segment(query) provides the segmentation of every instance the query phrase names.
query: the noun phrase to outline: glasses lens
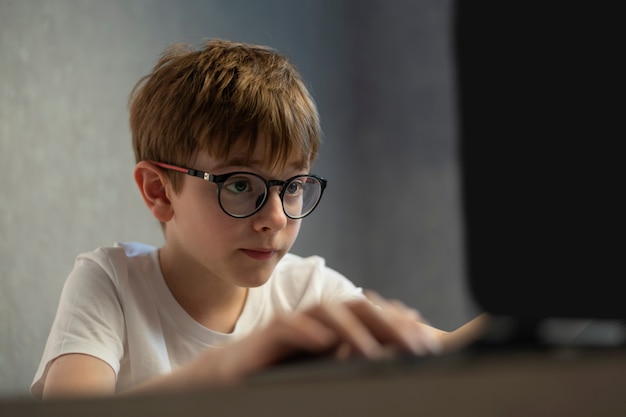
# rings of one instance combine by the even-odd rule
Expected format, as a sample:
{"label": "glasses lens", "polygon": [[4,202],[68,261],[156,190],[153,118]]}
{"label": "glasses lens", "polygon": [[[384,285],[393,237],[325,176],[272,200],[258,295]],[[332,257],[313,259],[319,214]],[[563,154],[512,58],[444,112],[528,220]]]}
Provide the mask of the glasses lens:
{"label": "glasses lens", "polygon": [[244,217],[253,213],[264,203],[267,193],[266,183],[260,178],[254,175],[241,173],[231,176],[223,183],[220,192],[220,203],[223,209],[231,215],[237,217]]}
{"label": "glasses lens", "polygon": [[293,179],[285,185],[283,200],[283,205],[285,213],[290,217],[295,218],[300,218],[309,214],[316,206],[321,196],[322,188],[320,181],[317,178],[309,176],[300,176]]}
{"label": "glasses lens", "polygon": [[[221,185],[219,192],[219,201],[222,209],[232,216],[237,217],[246,217],[256,212],[265,202],[268,192],[267,185],[263,179],[253,174],[243,173],[238,173],[227,178]],[[282,202],[285,214],[292,218],[301,218],[311,213],[321,199],[322,185],[319,179],[311,176],[297,176],[284,185]]]}

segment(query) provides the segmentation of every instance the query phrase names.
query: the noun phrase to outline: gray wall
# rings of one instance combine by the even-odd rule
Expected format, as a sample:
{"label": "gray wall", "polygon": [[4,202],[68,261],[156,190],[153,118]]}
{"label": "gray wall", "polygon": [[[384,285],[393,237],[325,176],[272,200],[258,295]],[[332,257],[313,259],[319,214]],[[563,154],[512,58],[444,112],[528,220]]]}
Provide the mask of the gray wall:
{"label": "gray wall", "polygon": [[325,136],[322,153],[314,171],[329,178],[329,188],[317,212],[305,220],[295,252],[303,255],[318,254],[356,283],[416,307],[436,326],[451,330],[475,314],[463,285],[458,176],[455,153],[454,77],[449,35],[450,1],[370,0],[245,1],[85,0],[0,0],[0,271],[0,396],[25,395],[38,363],[64,281],[78,253],[121,240],[136,240],[158,245],[162,242],[161,230],[141,201],[132,180],[133,162],[126,105],[131,86],[151,68],[163,48],[174,42],[216,37],[270,45],[289,55],[300,69],[319,105]]}

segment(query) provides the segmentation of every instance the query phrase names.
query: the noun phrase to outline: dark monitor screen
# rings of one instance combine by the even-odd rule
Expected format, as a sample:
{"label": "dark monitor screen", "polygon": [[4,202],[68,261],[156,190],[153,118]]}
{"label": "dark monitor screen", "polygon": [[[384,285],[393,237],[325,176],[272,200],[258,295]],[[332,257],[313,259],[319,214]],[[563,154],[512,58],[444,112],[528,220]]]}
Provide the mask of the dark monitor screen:
{"label": "dark monitor screen", "polygon": [[540,2],[467,0],[456,2],[454,10],[454,46],[457,74],[459,140],[467,270],[470,292],[479,306],[486,311],[499,315],[530,318],[626,318],[626,302],[623,287],[626,278],[625,192],[626,95],[624,90],[626,38],[618,3],[570,2]]}

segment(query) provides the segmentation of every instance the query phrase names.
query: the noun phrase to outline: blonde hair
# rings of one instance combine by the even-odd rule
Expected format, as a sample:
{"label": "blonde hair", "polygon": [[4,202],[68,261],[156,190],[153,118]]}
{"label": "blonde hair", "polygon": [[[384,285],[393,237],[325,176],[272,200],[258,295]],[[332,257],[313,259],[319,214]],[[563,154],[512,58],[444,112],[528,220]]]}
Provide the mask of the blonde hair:
{"label": "blonde hair", "polygon": [[[300,155],[302,166],[310,166],[317,157],[321,138],[321,132],[317,108],[297,69],[286,57],[269,47],[214,39],[197,49],[189,45],[175,44],[164,51],[151,73],[140,79],[133,89],[129,98],[132,139],[136,161],[151,160],[182,165],[191,164],[199,151],[205,151],[215,158],[227,158],[235,146],[251,156],[260,133],[266,138],[266,153],[268,166],[284,165],[292,155]],[[180,189],[180,178],[174,173],[169,173],[175,190]]]}

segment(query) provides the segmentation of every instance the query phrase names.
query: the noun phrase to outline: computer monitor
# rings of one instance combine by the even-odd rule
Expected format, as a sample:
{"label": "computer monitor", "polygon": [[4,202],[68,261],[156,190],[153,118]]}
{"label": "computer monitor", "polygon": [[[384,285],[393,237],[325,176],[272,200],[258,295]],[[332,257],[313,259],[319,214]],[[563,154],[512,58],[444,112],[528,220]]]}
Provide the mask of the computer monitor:
{"label": "computer monitor", "polygon": [[533,321],[549,318],[622,320],[626,318],[626,297],[623,288],[626,277],[626,244],[624,195],[626,191],[626,153],[622,150],[626,135],[624,43],[625,33],[618,2],[541,2],[468,0],[456,2],[454,8],[454,54],[457,71],[459,151],[467,270],[470,293],[480,308],[494,315]]}

